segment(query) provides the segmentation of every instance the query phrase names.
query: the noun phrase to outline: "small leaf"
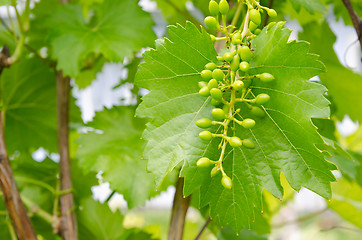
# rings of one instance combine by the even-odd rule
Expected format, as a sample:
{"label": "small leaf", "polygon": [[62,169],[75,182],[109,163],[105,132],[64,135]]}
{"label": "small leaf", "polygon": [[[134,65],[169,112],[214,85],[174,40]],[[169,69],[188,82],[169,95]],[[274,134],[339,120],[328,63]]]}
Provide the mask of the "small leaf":
{"label": "small leaf", "polygon": [[110,182],[110,187],[123,195],[130,208],[141,205],[154,193],[154,185],[152,176],[146,172],[146,161],[141,159],[143,144],[140,139],[145,120],[134,118],[134,110],[130,107],[115,107],[97,113],[93,121],[87,125],[95,130],[93,130],[81,135],[77,141],[79,145],[76,157],[79,158],[79,167],[86,173],[93,171],[97,172],[102,171],[103,182]]}

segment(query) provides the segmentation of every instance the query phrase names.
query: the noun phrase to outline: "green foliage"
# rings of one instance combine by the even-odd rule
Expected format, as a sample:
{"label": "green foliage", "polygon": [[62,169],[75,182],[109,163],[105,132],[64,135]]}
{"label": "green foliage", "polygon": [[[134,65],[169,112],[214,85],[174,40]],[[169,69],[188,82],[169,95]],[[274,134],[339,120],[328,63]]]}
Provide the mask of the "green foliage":
{"label": "green foliage", "polygon": [[[57,6],[46,25],[50,28],[50,35],[49,37],[53,51],[52,56],[57,59],[58,63],[57,68],[62,69],[65,74],[73,77],[77,76],[81,69],[82,61],[90,54],[103,55],[108,61],[121,61],[126,57],[132,57],[134,51],[138,51],[140,48],[148,46],[153,42],[155,35],[151,28],[153,22],[149,14],[142,11],[135,0],[118,1],[114,0],[107,0],[94,9],[96,15],[88,24],[83,16],[81,7],[77,5],[65,5]],[[58,28],[53,28],[54,25],[58,25]]]}
{"label": "green foliage", "polygon": [[314,13],[316,11],[323,13],[325,13],[327,9],[326,8],[320,0],[290,0],[294,8],[299,12],[301,8],[302,7],[306,8],[310,13]]}
{"label": "green foliage", "polygon": [[1,75],[1,90],[2,110],[5,117],[5,133],[8,151],[11,154],[16,150],[27,152],[42,147],[54,153],[57,149],[56,137],[56,93],[55,74],[53,70],[40,60],[35,58],[29,59],[25,59],[8,69],[5,69]]}
{"label": "green foliage", "polygon": [[340,180],[339,182],[332,185],[333,189],[333,198],[329,204],[329,207],[338,213],[342,217],[346,220],[352,223],[362,229],[362,212],[361,208],[362,204],[362,190],[361,186],[355,183],[350,183],[344,180]]}
{"label": "green foliage", "polygon": [[108,205],[97,202],[91,198],[82,200],[78,212],[77,212],[79,227],[79,236],[81,240],[96,239],[103,239],[107,240],[120,239],[124,230],[122,226],[123,217],[119,211],[112,212]]}
{"label": "green foliage", "polygon": [[362,121],[362,112],[359,110],[362,109],[362,101],[360,101],[360,89],[362,89],[362,76],[343,66],[339,61],[334,51],[332,51],[334,42],[336,41],[336,38],[326,22],[321,24],[313,23],[304,26],[305,31],[299,35],[301,38],[306,40],[312,42],[311,49],[315,52],[321,55],[321,60],[326,64],[328,71],[320,75],[320,78],[327,87],[329,97],[332,99],[336,106],[336,115],[341,121],[347,113],[352,120]]}
{"label": "green foliage", "polygon": [[143,145],[140,139],[143,128],[145,124],[145,120],[134,118],[134,112],[133,108],[123,107],[114,107],[114,108],[97,113],[93,121],[86,126],[93,128],[86,133],[81,135],[77,141],[79,145],[76,157],[79,158],[79,167],[86,173],[93,171],[97,172],[102,171],[103,181],[110,183],[110,187],[123,195],[127,202],[130,208],[143,204],[154,192],[154,186],[152,176],[146,172],[146,161],[141,159],[143,149]]}

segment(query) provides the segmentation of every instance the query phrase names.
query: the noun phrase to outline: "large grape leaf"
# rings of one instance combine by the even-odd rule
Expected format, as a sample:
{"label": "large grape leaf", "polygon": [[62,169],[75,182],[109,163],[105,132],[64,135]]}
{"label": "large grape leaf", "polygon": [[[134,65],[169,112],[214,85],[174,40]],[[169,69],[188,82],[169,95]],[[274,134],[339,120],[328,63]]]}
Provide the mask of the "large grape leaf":
{"label": "large grape leaf", "polygon": [[56,97],[55,74],[53,70],[40,60],[35,58],[31,58],[20,62],[3,71],[1,75],[1,92],[2,108],[5,118],[5,133],[6,143],[9,153],[12,154],[15,150],[26,151],[43,147],[53,152],[57,150],[56,140]]}
{"label": "large grape leaf", "polygon": [[[184,195],[189,195],[202,185],[200,197],[201,205],[209,204],[211,209],[211,217],[219,217],[221,225],[230,225],[237,232],[250,225],[254,217],[254,208],[262,209],[261,194],[264,188],[278,198],[282,197],[282,188],[279,175],[283,172],[293,189],[298,190],[303,186],[327,198],[331,196],[330,183],[335,178],[329,170],[336,168],[324,159],[323,154],[313,145],[324,142],[311,123],[311,117],[325,118],[329,116],[329,103],[323,96],[325,88],[321,85],[307,80],[324,70],[323,64],[317,60],[317,56],[308,53],[309,44],[305,42],[288,42],[290,30],[283,28],[283,23],[278,23],[269,32],[265,29],[253,43],[256,48],[256,57],[252,62],[251,74],[269,72],[276,76],[276,81],[266,84],[254,83],[253,94],[264,92],[271,96],[271,100],[265,107],[268,116],[263,119],[256,119],[256,127],[251,131],[236,127],[236,135],[253,139],[258,147],[252,150],[236,149],[227,149],[224,167],[228,175],[232,177],[234,186],[231,191],[223,188],[220,183],[221,176],[210,178],[210,169],[200,169],[196,167],[196,160],[203,156],[215,159],[219,156],[218,141],[213,140],[205,144],[197,136],[200,131],[194,124],[197,119],[210,116],[211,105],[210,98],[199,97],[197,82],[201,80],[200,73],[207,62],[215,61],[216,52],[205,30],[199,31],[192,23],[187,23],[185,29],[181,25],[168,27],[169,38],[157,46],[156,50],[150,50],[144,54],[145,63],[141,65],[135,82],[140,86],[151,90],[144,98],[137,111],[138,115],[152,118],[143,136],[147,141],[144,156],[149,161],[148,168],[155,176],[158,185],[171,169],[183,165],[181,175],[185,177]],[[245,112],[245,106],[241,106],[241,113]],[[250,117],[247,113],[241,117]]]}
{"label": "large grape leaf", "polygon": [[327,72],[320,74],[320,78],[327,87],[328,89],[328,94],[333,100],[336,106],[336,115],[341,121],[347,113],[351,119],[362,122],[362,113],[360,110],[362,106],[361,96],[362,92],[362,76],[345,67],[340,63],[336,54],[333,49],[333,45],[336,40],[336,37],[329,27],[327,21],[321,24],[313,23],[303,26],[304,32],[299,34],[300,38],[311,42],[313,51],[314,51],[321,55],[321,59],[327,65]]}
{"label": "large grape leaf", "polygon": [[154,191],[154,185],[152,176],[146,172],[146,161],[142,160],[141,156],[143,149],[143,144],[140,138],[145,124],[145,120],[134,118],[134,109],[130,107],[115,107],[97,113],[93,121],[87,125],[95,130],[93,130],[81,135],[77,141],[79,145],[78,150],[76,155],[79,160],[79,166],[84,172],[95,171],[95,172],[102,171],[103,180],[110,183],[110,187],[120,193],[123,194],[130,208],[143,204],[150,196]]}
{"label": "large grape leaf", "polygon": [[[94,9],[95,17],[88,23],[83,16],[81,6],[77,5],[61,5],[56,7],[47,20],[47,24],[50,29],[50,41],[53,48],[53,57],[58,60],[58,68],[63,70],[65,74],[75,78],[80,70],[82,60],[92,53],[101,54],[108,60],[113,61],[121,61],[125,57],[132,57],[132,53],[150,45],[156,37],[152,29],[153,22],[150,14],[142,11],[136,0],[125,0],[121,1],[115,0],[106,0]],[[52,27],[57,25],[57,28]]]}

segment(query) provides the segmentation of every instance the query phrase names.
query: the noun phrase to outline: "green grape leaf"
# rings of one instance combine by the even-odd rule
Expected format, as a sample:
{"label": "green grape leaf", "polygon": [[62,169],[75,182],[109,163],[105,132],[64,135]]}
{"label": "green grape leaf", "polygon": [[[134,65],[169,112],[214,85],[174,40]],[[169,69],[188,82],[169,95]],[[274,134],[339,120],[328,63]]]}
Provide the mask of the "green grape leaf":
{"label": "green grape leaf", "polygon": [[341,217],[357,226],[362,229],[362,190],[361,186],[354,182],[349,182],[345,180],[340,180],[336,183],[332,184],[333,193],[333,197],[330,203],[328,204],[331,209],[338,213]]}
{"label": "green grape leaf", "polygon": [[108,205],[106,203],[102,204],[98,202],[91,198],[87,198],[82,200],[77,213],[77,218],[79,229],[79,240],[85,240],[96,239],[109,240],[122,239],[121,237],[124,231],[122,225],[124,217],[119,211],[112,212]]}
{"label": "green grape leaf", "polygon": [[347,113],[352,120],[357,120],[362,122],[362,103],[360,99],[362,86],[362,76],[346,68],[339,62],[338,58],[333,49],[333,45],[336,40],[334,33],[329,28],[328,23],[325,22],[321,24],[313,23],[304,26],[304,32],[298,34],[300,38],[311,42],[312,51],[321,55],[321,60],[327,65],[327,72],[319,75],[319,76],[322,81],[328,88],[328,94],[332,99],[336,106],[336,115],[341,121]]}
{"label": "green grape leaf", "polygon": [[16,150],[23,151],[27,151],[31,149],[35,150],[42,147],[52,152],[56,152],[57,147],[56,138],[56,93],[55,74],[53,70],[40,60],[35,58],[31,58],[20,62],[3,71],[1,75],[1,92],[2,108],[5,118],[5,134],[6,144],[10,155]]}
{"label": "green grape leaf", "polygon": [[320,0],[290,0],[293,6],[296,10],[298,13],[301,9],[301,7],[303,7],[309,12],[313,14],[315,11],[319,12],[324,13],[328,10]]}
{"label": "green grape leaf", "polygon": [[[138,51],[142,48],[151,45],[155,37],[152,27],[153,23],[151,16],[145,12],[138,6],[137,1],[131,0],[118,1],[116,0],[107,0],[102,3],[94,10],[95,16],[88,24],[84,18],[80,5],[60,5],[53,11],[46,25],[50,28],[50,41],[53,48],[52,56],[58,60],[58,68],[63,70],[64,73],[72,77],[76,77],[80,70],[82,61],[87,58],[89,54],[94,53],[103,55],[107,60],[114,61],[121,61],[126,57],[132,57],[133,52]],[[58,28],[54,28],[55,24]]]}
{"label": "green grape leaf", "polygon": [[[284,24],[279,23],[269,30],[265,29],[253,42],[252,46],[255,50],[255,58],[251,63],[250,74],[268,72],[274,75],[276,80],[270,83],[263,84],[255,80],[252,87],[252,94],[266,93],[271,96],[271,100],[264,108],[267,116],[263,119],[257,118],[255,128],[248,130],[235,126],[236,135],[252,139],[258,146],[254,149],[235,148],[235,150],[227,148],[223,165],[226,172],[232,179],[234,188],[226,191],[220,184],[221,176],[210,177],[210,169],[201,169],[196,166],[197,159],[204,156],[216,161],[220,153],[218,148],[219,140],[215,139],[205,143],[196,136],[201,130],[193,124],[200,118],[211,117],[211,109],[210,98],[201,97],[198,93],[198,82],[202,80],[200,73],[207,62],[216,62],[216,54],[209,36],[203,29],[200,33],[193,24],[188,22],[185,28],[179,25],[168,27],[169,39],[165,39],[164,43],[157,46],[156,50],[150,50],[144,54],[145,63],[140,65],[135,84],[150,90],[149,94],[145,96],[137,111],[139,116],[152,118],[143,135],[147,142],[144,155],[148,162],[148,168],[154,175],[158,186],[166,174],[182,165],[181,176],[185,177],[184,195],[189,195],[201,186],[200,202],[202,206],[209,204],[211,218],[218,217],[222,226],[229,225],[237,232],[250,225],[254,218],[254,207],[262,211],[262,190],[266,189],[279,199],[283,196],[283,190],[279,180],[282,171],[293,189],[298,190],[303,186],[327,198],[331,197],[330,182],[336,180],[330,170],[336,167],[324,159],[324,155],[313,144],[324,144],[323,140],[311,123],[311,118],[327,118],[329,114],[329,103],[323,95],[326,90],[322,85],[307,81],[324,70],[323,64],[317,60],[318,56],[308,53],[309,44],[305,42],[288,41],[290,30],[283,28]],[[245,105],[240,105],[242,117],[251,117]],[[218,131],[217,126],[210,131]]]}
{"label": "green grape leaf", "polygon": [[95,130],[93,130],[81,135],[77,141],[79,145],[76,156],[79,160],[79,167],[86,173],[90,171],[102,171],[103,181],[110,183],[110,187],[123,195],[130,208],[143,204],[154,192],[153,176],[146,172],[146,161],[141,159],[143,148],[143,144],[140,138],[146,120],[134,118],[134,109],[130,107],[115,107],[97,113],[93,121],[87,125]]}

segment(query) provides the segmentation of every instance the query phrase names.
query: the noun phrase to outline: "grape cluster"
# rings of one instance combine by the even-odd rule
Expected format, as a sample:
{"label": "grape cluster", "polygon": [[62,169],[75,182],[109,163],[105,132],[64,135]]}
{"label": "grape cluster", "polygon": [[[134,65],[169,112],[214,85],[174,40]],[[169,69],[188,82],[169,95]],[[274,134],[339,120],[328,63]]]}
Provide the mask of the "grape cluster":
{"label": "grape cluster", "polygon": [[[249,139],[241,139],[235,135],[235,131],[231,124],[237,124],[247,129],[254,127],[256,123],[254,119],[247,118],[243,119],[241,109],[236,107],[237,102],[246,104],[251,115],[258,117],[265,117],[265,112],[260,106],[266,103],[270,100],[270,96],[264,93],[254,96],[251,92],[250,86],[253,81],[269,82],[275,80],[274,76],[269,73],[265,73],[253,75],[249,75],[250,63],[254,56],[253,49],[250,49],[250,41],[258,35],[261,31],[259,27],[261,23],[261,11],[265,9],[270,17],[275,17],[277,14],[275,10],[261,6],[257,0],[238,0],[239,4],[246,4],[247,8],[247,12],[244,23],[239,30],[233,25],[226,26],[226,20],[229,9],[229,5],[227,0],[222,0],[218,3],[214,0],[209,1],[209,9],[211,16],[205,17],[205,25],[209,28],[216,29],[224,35],[224,37],[216,37],[210,34],[212,41],[226,40],[226,51],[222,56],[218,56],[218,64],[212,62],[207,64],[201,74],[203,81],[199,82],[200,89],[199,94],[204,97],[211,97],[211,104],[215,106],[211,113],[214,119],[203,118],[195,122],[197,126],[204,129],[210,128],[211,126],[218,125],[222,127],[221,133],[213,133],[207,130],[200,132],[199,136],[202,140],[209,141],[213,138],[222,138],[218,148],[221,149],[219,160],[211,160],[205,157],[200,158],[197,162],[197,167],[207,167],[215,165],[211,172],[212,177],[221,172],[222,174],[222,185],[228,189],[232,189],[232,180],[225,172],[223,168],[223,161],[227,144],[234,148],[240,147],[251,148],[256,148],[255,143]],[[220,13],[222,17],[222,25],[219,24],[219,17]]]}

